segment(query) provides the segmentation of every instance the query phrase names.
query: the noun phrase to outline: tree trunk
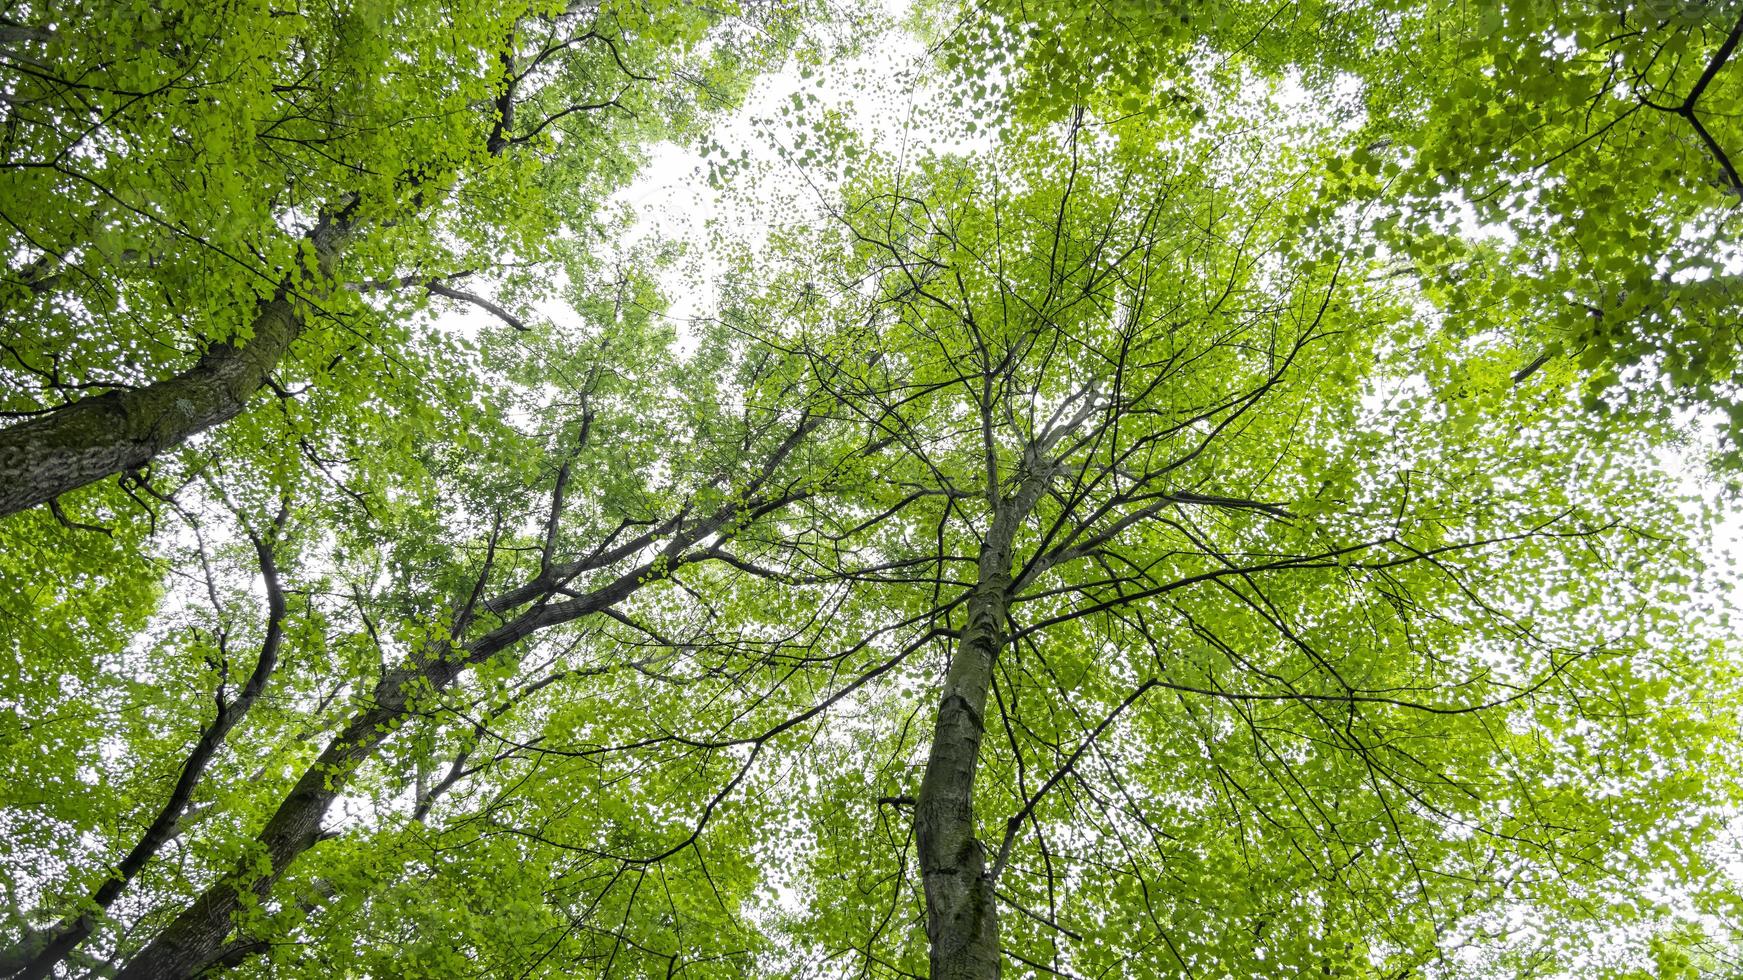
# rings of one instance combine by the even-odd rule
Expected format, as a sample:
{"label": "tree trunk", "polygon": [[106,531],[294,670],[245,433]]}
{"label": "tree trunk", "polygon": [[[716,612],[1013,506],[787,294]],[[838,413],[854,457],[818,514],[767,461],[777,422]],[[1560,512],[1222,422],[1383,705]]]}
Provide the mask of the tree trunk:
{"label": "tree trunk", "polygon": [[94,909],[64,919],[47,929],[31,932],[0,956],[0,975],[16,980],[42,980],[52,975],[54,967],[95,932],[101,914],[111,907],[141,870],[170,839],[188,807],[199,780],[233,728],[245,717],[264,690],[277,664],[287,606],[273,551],[273,542],[289,515],[283,509],[273,527],[273,538],[253,538],[268,597],[268,620],[259,656],[247,682],[234,700],[225,703],[220,696],[217,713],[196,740],[169,796],[143,834],[90,898]]}
{"label": "tree trunk", "polygon": [[[207,888],[149,944],[131,958],[117,975],[118,980],[166,980],[195,977],[216,957],[233,929],[233,915],[240,907],[243,886],[263,898],[294,860],[320,840],[320,824],[329,806],[348,785],[350,775],[390,735],[390,725],[404,715],[408,672],[394,671],[376,690],[381,703],[358,713],[303,774],[256,839],[270,861],[271,872],[247,881],[255,862],[245,857],[236,871]],[[450,669],[436,690],[444,689],[458,672]]]}
{"label": "tree trunk", "polygon": [[[915,832],[926,905],[931,980],[996,980],[1000,974],[1000,943],[993,873],[976,832],[973,791],[994,665],[1004,645],[1011,586],[1012,543],[1017,530],[1034,505],[1046,481],[1046,471],[1032,470],[1009,500],[988,490],[993,516],[979,555],[976,585],[967,605],[967,621],[944,681],[934,736],[916,805]],[[996,465],[989,463],[988,488],[997,487]]]}
{"label": "tree trunk", "polygon": [[[288,280],[271,299],[257,304],[250,338],[242,344],[216,343],[187,371],[143,387],[81,399],[0,431],[0,517],[43,504],[70,490],[141,467],[155,456],[240,413],[252,395],[261,388],[305,326]],[[324,217],[306,238],[313,244],[320,277],[325,277],[352,232],[354,200],[338,213]]]}
{"label": "tree trunk", "polygon": [[[413,693],[441,693],[469,667],[484,661],[540,629],[570,621],[617,604],[645,584],[668,575],[671,565],[660,571],[650,562],[639,566],[582,598],[540,607],[494,629],[455,654],[435,655],[420,666],[407,665],[391,671],[378,683],[369,700],[302,775],[256,837],[257,850],[239,861],[237,867],[206,889],[116,974],[117,980],[187,980],[200,975],[227,953],[226,941],[234,930],[234,915],[242,906],[243,887],[263,899],[296,859],[322,839],[320,825],[331,803],[346,790],[352,776],[409,715]],[[271,870],[261,875],[256,856],[264,852]],[[706,536],[716,525],[705,525],[692,536]]]}
{"label": "tree trunk", "polygon": [[996,980],[1001,972],[995,892],[981,843],[976,836],[973,789],[993,666],[1003,642],[1009,573],[1001,569],[988,576],[984,572],[968,605],[968,622],[946,676],[933,739],[916,807],[915,828],[926,906],[932,980]]}
{"label": "tree trunk", "polygon": [[288,300],[279,297],[261,304],[254,322],[254,336],[244,345],[216,344],[191,369],[143,388],[112,392],[75,401],[46,415],[0,430],[0,516],[37,506],[78,487],[141,467],[159,453],[239,414],[252,394],[261,387],[301,329],[301,321]]}
{"label": "tree trunk", "polygon": [[1020,526],[1026,521],[1050,482],[1056,467],[1045,458],[1055,440],[1080,425],[1088,409],[1024,448],[1022,475],[1012,496],[1000,497],[997,457],[992,437],[990,410],[982,408],[987,447],[987,495],[992,517],[978,556],[976,585],[967,602],[967,621],[944,681],[934,735],[916,804],[915,833],[926,903],[931,980],[998,980],[1001,958],[995,885],[997,869],[988,867],[984,847],[976,835],[973,790],[994,666],[1004,645],[1012,587],[1013,544]]}

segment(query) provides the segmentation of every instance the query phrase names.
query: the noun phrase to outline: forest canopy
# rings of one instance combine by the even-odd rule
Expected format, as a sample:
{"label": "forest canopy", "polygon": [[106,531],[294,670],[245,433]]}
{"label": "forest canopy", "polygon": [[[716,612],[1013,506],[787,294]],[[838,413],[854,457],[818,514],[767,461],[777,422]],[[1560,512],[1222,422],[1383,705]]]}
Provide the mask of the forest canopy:
{"label": "forest canopy", "polygon": [[703,5],[666,0],[17,2],[0,18],[0,832],[0,977],[422,977],[1719,978],[1743,973],[1739,648],[1732,627],[1743,419],[1743,5],[1727,3],[1055,3],[925,0],[860,9],[782,0]]}

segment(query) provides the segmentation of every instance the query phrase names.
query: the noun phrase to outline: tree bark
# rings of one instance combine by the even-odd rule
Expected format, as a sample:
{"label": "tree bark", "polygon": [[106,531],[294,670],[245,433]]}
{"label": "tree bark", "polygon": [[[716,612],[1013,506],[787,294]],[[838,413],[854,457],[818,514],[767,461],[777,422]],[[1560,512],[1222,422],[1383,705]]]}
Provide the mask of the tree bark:
{"label": "tree bark", "polygon": [[[245,342],[213,344],[189,370],[144,387],[80,399],[24,422],[0,430],[0,517],[43,504],[66,492],[143,466],[157,455],[241,413],[304,329],[305,321],[294,297],[293,279],[285,281],[270,300],[259,301],[251,326],[252,335]],[[319,277],[327,276],[354,228],[355,199],[337,213],[324,216],[306,238],[314,248]]]}
{"label": "tree bark", "polygon": [[[239,861],[237,867],[206,889],[116,974],[117,980],[187,980],[202,974],[227,952],[226,941],[234,930],[234,914],[242,908],[244,889],[263,899],[298,857],[324,838],[319,826],[332,802],[345,791],[353,774],[410,714],[413,695],[445,691],[468,667],[485,661],[538,630],[572,620],[617,604],[643,585],[669,574],[675,560],[662,570],[646,562],[584,597],[535,609],[495,629],[455,653],[434,656],[420,666],[406,665],[389,672],[377,685],[367,707],[359,711],[303,774],[255,839],[259,850]],[[261,875],[255,855],[264,852],[270,871]],[[716,525],[705,524],[685,538],[704,536]]]}
{"label": "tree bark", "polygon": [[985,848],[977,836],[973,792],[994,666],[1007,640],[1006,627],[1013,582],[1011,571],[1015,538],[1052,479],[1057,466],[1046,457],[1057,440],[1084,423],[1094,402],[1090,398],[1073,418],[1049,430],[1025,448],[1014,493],[1001,497],[997,447],[992,436],[991,394],[985,394],[981,405],[986,457],[986,495],[992,517],[978,555],[976,584],[967,604],[967,620],[944,680],[934,734],[915,809],[915,833],[926,906],[931,980],[997,980],[1002,968],[995,883],[999,868],[988,867]]}
{"label": "tree bark", "polygon": [[[64,919],[51,928],[27,936],[0,957],[0,974],[16,980],[43,980],[51,975],[54,967],[95,932],[101,914],[116,901],[143,867],[169,840],[192,799],[197,783],[232,729],[243,719],[263,692],[277,664],[287,606],[273,551],[273,538],[254,537],[254,544],[267,589],[269,612],[264,639],[254,669],[235,699],[225,702],[220,693],[217,714],[197,738],[184,763],[171,794],[138,841],[91,897],[94,909]],[[272,529],[275,537],[288,518],[288,510],[282,510]]]}
{"label": "tree bark", "polygon": [[993,667],[1003,642],[1009,576],[1008,568],[987,573],[985,557],[982,576],[968,604],[968,622],[946,676],[933,739],[916,807],[916,838],[926,906],[932,980],[996,980],[1000,973],[998,918],[992,878],[976,830],[973,789]]}
{"label": "tree bark", "polygon": [[[117,977],[126,980],[164,980],[196,977],[216,958],[233,929],[233,915],[241,906],[244,887],[262,898],[296,858],[320,840],[320,823],[330,805],[349,783],[349,775],[378,748],[391,732],[391,724],[404,716],[407,698],[403,688],[411,678],[408,671],[395,671],[377,687],[377,696],[385,695],[385,702],[359,712],[303,774],[255,840],[270,861],[270,873],[247,880],[255,864],[246,857],[234,872],[204,890],[162,933],[124,965]],[[398,689],[387,691],[391,681],[399,681]],[[446,688],[456,670],[437,689]]]}
{"label": "tree bark", "polygon": [[925,900],[932,980],[997,980],[1001,969],[997,904],[994,890],[996,870],[987,867],[985,849],[976,832],[973,792],[994,666],[1006,640],[1013,540],[1046,484],[1047,474],[1036,453],[1028,459],[1031,469],[1011,498],[999,498],[996,462],[989,439],[988,497],[994,513],[978,557],[977,582],[967,604],[967,621],[945,677],[935,730],[915,809],[915,832]]}

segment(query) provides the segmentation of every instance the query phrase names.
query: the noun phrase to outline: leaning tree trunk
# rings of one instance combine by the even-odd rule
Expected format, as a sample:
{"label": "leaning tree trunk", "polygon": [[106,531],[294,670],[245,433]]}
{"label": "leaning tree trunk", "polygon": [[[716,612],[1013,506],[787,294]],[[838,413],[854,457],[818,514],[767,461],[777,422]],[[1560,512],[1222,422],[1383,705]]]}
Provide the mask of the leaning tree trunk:
{"label": "leaning tree trunk", "polygon": [[[294,296],[293,280],[285,282],[271,299],[258,303],[247,342],[214,344],[186,371],[146,386],[81,399],[0,431],[0,517],[46,503],[61,494],[105,478],[139,468],[159,454],[241,413],[251,396],[262,387],[306,324]],[[326,277],[354,227],[355,199],[337,214],[325,216],[306,238],[314,247],[320,277]]]}
{"label": "leaning tree trunk", "polygon": [[[100,916],[112,906],[138,874],[170,838],[185,813],[201,777],[225,741],[229,732],[245,717],[262,693],[276,666],[287,608],[270,539],[253,539],[268,594],[269,615],[264,638],[255,667],[237,698],[226,703],[220,699],[218,713],[195,741],[169,797],[141,837],[91,897],[93,908],[69,917],[50,928],[24,938],[13,948],[0,953],[0,975],[15,980],[44,980],[52,975],[54,968],[96,931]],[[273,527],[277,534],[289,513],[285,510]]]}
{"label": "leaning tree trunk", "polygon": [[[542,605],[484,635],[462,649],[459,656],[432,655],[421,665],[396,668],[378,683],[367,707],[360,710],[302,775],[256,837],[257,853],[264,852],[270,870],[262,874],[253,855],[244,857],[233,871],[204,890],[116,974],[117,980],[190,980],[203,974],[226,955],[236,913],[242,908],[246,891],[263,899],[294,862],[323,838],[321,823],[333,801],[348,788],[351,776],[411,714],[415,692],[439,693],[451,685],[466,669],[487,660],[535,632],[614,606],[646,584],[664,577],[671,567],[644,563],[587,595],[556,605]],[[700,539],[718,528],[718,521],[690,534]]]}
{"label": "leaning tree trunk", "polygon": [[[117,975],[118,980],[166,980],[196,977],[217,957],[233,929],[233,916],[241,907],[245,889],[263,898],[293,861],[320,840],[320,824],[333,800],[349,785],[348,775],[377,749],[406,711],[404,683],[412,678],[397,671],[375,691],[387,701],[359,712],[301,777],[256,839],[270,861],[271,873],[246,880],[255,865],[246,858],[236,872],[209,887],[181,912],[161,934],[132,958]],[[450,682],[457,670],[445,672]]]}

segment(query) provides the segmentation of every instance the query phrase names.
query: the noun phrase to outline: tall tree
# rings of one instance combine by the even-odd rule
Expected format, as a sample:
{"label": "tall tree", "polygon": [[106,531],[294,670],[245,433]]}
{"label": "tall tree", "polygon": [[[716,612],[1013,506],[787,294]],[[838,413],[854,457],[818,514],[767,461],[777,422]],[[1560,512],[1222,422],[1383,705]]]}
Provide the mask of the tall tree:
{"label": "tall tree", "polygon": [[[295,333],[239,413],[139,471],[0,521],[0,695],[18,710],[0,731],[0,974],[488,976],[1473,976],[1692,968],[1718,954],[1674,904],[1707,899],[1736,793],[1734,673],[1716,584],[1699,557],[1700,511],[1663,471],[1667,426],[1587,416],[1567,387],[1604,390],[1603,372],[1527,347],[1511,314],[1457,316],[1441,246],[1491,262],[1566,246],[1547,223],[1504,247],[1431,220],[1456,187],[1422,147],[1466,151],[1435,120],[1464,117],[1458,70],[1490,78],[1473,38],[1509,33],[1508,53],[1563,13],[1458,11],[1437,35],[1416,7],[1308,8],[1128,9],[1130,27],[1184,11],[1195,26],[1129,32],[996,3],[955,24],[1014,74],[963,62],[975,99],[1015,83],[1018,114],[995,102],[868,147],[827,111],[785,153],[779,197],[810,193],[826,213],[756,234],[770,188],[741,157],[708,259],[726,265],[698,319],[672,321],[660,293],[673,251],[633,247],[602,205],[645,139],[686,129],[699,94],[742,92],[764,18],[661,3],[469,11],[351,4],[316,17],[166,9],[143,33],[138,103],[116,96],[126,45],[63,33],[105,15],[14,10],[0,32],[31,93],[15,128],[52,150],[54,100],[92,100],[99,127],[55,166],[12,169],[92,211],[42,217],[67,262],[21,244],[14,267],[46,288],[14,297],[66,331],[67,369],[29,320],[16,320],[17,410],[71,420],[88,371],[122,362],[122,310],[165,347],[130,382],[147,402],[254,349],[244,322],[284,299]],[[203,226],[183,189],[209,162],[186,137],[207,104],[238,108],[235,146],[260,146],[261,188],[235,230]],[[497,322],[477,334],[436,329],[414,312],[431,295],[478,307]],[[60,223],[152,240],[130,254],[74,244]],[[265,270],[239,286],[206,241]],[[1717,37],[1687,35],[1725,85]],[[1616,930],[1632,943],[1600,959],[1580,949]],[[1388,37],[1441,60],[1400,66]],[[249,78],[278,111],[243,111]],[[103,49],[74,73],[50,56]],[[1727,123],[1693,112],[1722,147]],[[294,244],[315,228],[331,255]],[[1567,302],[1540,282],[1529,303]]]}
{"label": "tall tree", "polygon": [[[404,290],[399,312],[435,296],[522,320],[463,280],[550,255],[548,242],[563,234],[583,234],[604,193],[628,176],[641,138],[680,131],[707,88],[678,99],[663,81],[719,15],[689,5],[541,4],[349,4],[304,14],[253,2],[219,12],[199,3],[153,7],[148,17],[113,5],[60,11],[32,4],[10,10],[3,70],[8,88],[3,187],[8,224],[4,412],[17,421],[0,432],[0,515],[28,508],[105,477],[128,474],[243,410],[261,392],[274,389],[302,424],[335,425],[381,390],[367,380],[409,354],[404,327],[380,325],[371,297],[382,289]],[[320,414],[297,412],[292,393],[308,384],[333,385],[352,397],[331,399]],[[743,45],[723,44],[710,57],[727,59]]]}
{"label": "tall tree", "polygon": [[[1400,272],[1423,276],[1450,319],[1478,332],[1506,326],[1518,347],[1512,374],[1531,375],[1555,360],[1598,407],[1706,405],[1743,420],[1734,392],[1740,366],[1736,328],[1743,302],[1735,267],[1743,131],[1730,111],[1743,88],[1737,57],[1743,14],[1734,4],[1654,2],[1613,6],[1525,1],[1449,6],[1408,2],[1344,5],[1292,1],[1278,4],[1102,4],[1103,17],[1078,17],[1068,6],[1015,2],[978,5],[965,21],[949,8],[949,48],[973,92],[1008,86],[1023,118],[1044,123],[1088,104],[1103,117],[1197,119],[1226,116],[1231,92],[1271,85],[1294,95],[1303,115],[1328,114],[1340,122],[1310,152],[1333,179],[1320,206],[1302,217],[1331,236],[1390,249]],[[1662,378],[1671,397],[1641,391],[1640,376]],[[993,50],[1011,70],[999,73],[976,50]],[[1345,203],[1364,206],[1353,235]]]}
{"label": "tall tree", "polygon": [[[782,337],[812,355],[817,382],[893,445],[865,478],[871,498],[838,506],[867,519],[845,534],[823,527],[870,610],[891,610],[932,661],[907,646],[858,676],[893,681],[853,729],[864,742],[819,749],[835,778],[809,811],[818,854],[794,874],[816,893],[803,930],[822,960],[856,952],[869,973],[986,978],[1006,968],[1064,975],[1406,974],[1442,959],[1445,945],[1514,902],[1598,927],[1627,904],[1594,903],[1590,890],[1687,862],[1721,823],[1729,778],[1717,757],[1730,729],[1722,713],[1681,702],[1665,677],[1726,676],[1716,636],[1663,648],[1658,616],[1700,615],[1664,601],[1692,567],[1675,552],[1642,563],[1637,550],[1679,524],[1643,433],[1595,432],[1554,389],[1498,386],[1442,398],[1447,378],[1506,356],[1462,345],[1419,355],[1438,328],[1370,257],[1326,252],[1296,231],[1319,188],[1286,169],[1292,149],[1264,133],[1139,139],[1079,119],[976,160],[931,158],[862,183],[836,234],[799,235],[806,289],[854,310]],[[925,955],[903,937],[906,903],[917,894]],[[817,574],[804,563],[763,573],[793,585]],[[1671,758],[1699,759],[1702,775],[1666,772]]]}
{"label": "tall tree", "polygon": [[[206,571],[213,623],[169,630],[147,668],[193,673],[176,686],[214,674],[216,713],[205,718],[189,744],[140,717],[114,751],[177,752],[168,796],[132,841],[126,824],[108,829],[126,852],[113,869],[80,860],[51,905],[67,909],[6,952],[7,975],[46,976],[124,906],[138,923],[110,940],[121,976],[188,977],[268,953],[296,923],[264,914],[282,880],[310,850],[338,835],[331,810],[349,792],[402,787],[411,797],[373,820],[421,829],[455,785],[513,763],[478,744],[486,725],[562,697],[586,700],[588,688],[645,667],[640,650],[617,653],[584,622],[633,610],[632,598],[692,566],[722,560],[724,544],[770,520],[832,478],[826,459],[809,445],[826,419],[797,405],[766,358],[735,366],[730,344],[682,362],[671,357],[644,281],[603,282],[590,336],[508,334],[495,349],[535,427],[518,433],[500,413],[514,407],[508,395],[475,421],[479,440],[424,449],[425,480],[360,528],[338,524],[336,542],[306,528],[301,547],[320,555],[306,576],[281,573],[274,530],[249,529],[270,602],[255,653],[242,651],[242,637],[256,631],[239,625],[202,538],[195,556]],[[382,855],[342,850],[318,868],[314,903],[367,901]],[[193,870],[153,861],[178,836],[200,856]],[[669,452],[670,437],[687,429],[712,448],[686,458]],[[126,789],[136,803],[162,794],[153,756],[148,778]],[[265,720],[248,711],[269,684],[282,708]],[[34,714],[87,711],[73,698],[31,706]],[[527,468],[550,491],[542,505],[526,500]],[[769,402],[775,408],[731,413],[728,400]],[[536,387],[562,380],[564,398],[550,403]],[[695,393],[682,403],[658,403],[676,385]],[[233,658],[251,662],[246,682],[231,680]],[[109,768],[84,748],[80,768]],[[446,775],[431,774],[440,753],[449,753]],[[286,503],[270,523],[281,530],[290,512]],[[77,893],[94,870],[96,883],[88,898]],[[478,538],[455,540],[465,527],[477,528]]]}
{"label": "tall tree", "polygon": [[[351,5],[306,18],[250,7],[225,20],[201,10],[160,10],[136,32],[105,27],[120,11],[8,12],[38,26],[11,28],[8,218],[21,277],[7,347],[14,414],[31,418],[6,430],[8,510],[50,500],[50,513],[10,519],[7,580],[40,583],[8,594],[5,639],[18,655],[6,689],[23,711],[7,742],[43,754],[8,774],[7,803],[47,819],[13,851],[41,869],[8,881],[15,934],[0,961],[8,975],[45,976],[94,935],[145,975],[173,975],[210,966],[232,929],[230,909],[251,903],[307,847],[346,780],[329,763],[368,759],[414,703],[418,682],[437,688],[535,629],[575,619],[545,611],[558,582],[522,589],[536,607],[469,661],[441,663],[387,644],[371,680],[366,661],[322,666],[320,650],[355,648],[383,611],[334,609],[317,600],[331,555],[308,520],[317,514],[366,537],[428,526],[432,511],[407,526],[402,496],[436,493],[417,445],[457,416],[487,432],[492,420],[469,381],[482,367],[465,342],[425,333],[414,314],[431,295],[486,309],[518,335],[538,328],[518,307],[550,291],[523,280],[494,300],[464,281],[572,254],[573,236],[599,236],[601,203],[632,172],[641,139],[682,134],[689,121],[742,88],[761,39],[717,32],[704,55],[686,53],[725,13],[688,8],[364,9]],[[142,535],[160,524],[197,528],[200,511],[230,500],[275,598],[256,638],[223,590],[220,554],[201,543],[211,621],[144,626],[166,566],[138,561]],[[267,877],[204,884],[196,923],[139,951],[149,929],[118,943],[115,920],[176,908],[157,855],[192,838],[218,867],[239,862],[234,829],[267,818]],[[239,736],[274,754],[339,734],[349,721],[357,731],[310,764],[309,785],[273,810],[263,797],[233,799],[236,760],[211,778]],[[279,586],[271,534],[278,498],[294,501],[315,569],[301,588]],[[260,388],[273,391],[274,405],[157,477],[141,471],[160,451],[243,409]],[[147,677],[176,678],[177,694],[153,712],[139,704],[154,689],[127,669],[127,630],[154,639]],[[132,761],[143,778],[98,806],[67,777],[101,778]],[[262,689],[286,685],[308,715],[253,728]],[[99,494],[63,508],[52,495],[94,477],[126,471],[119,495]],[[77,855],[63,830],[98,827],[120,850]],[[425,597],[385,618],[430,616],[445,581],[407,583]],[[121,699],[129,725],[106,724],[101,691]],[[710,523],[666,514],[654,539]],[[383,695],[348,719],[341,713],[375,684]],[[543,481],[525,456],[505,472]],[[622,355],[645,358],[647,347],[625,335]],[[452,448],[478,444],[480,433],[459,430]],[[253,666],[231,666],[257,640]],[[188,833],[195,819],[221,834]]]}

